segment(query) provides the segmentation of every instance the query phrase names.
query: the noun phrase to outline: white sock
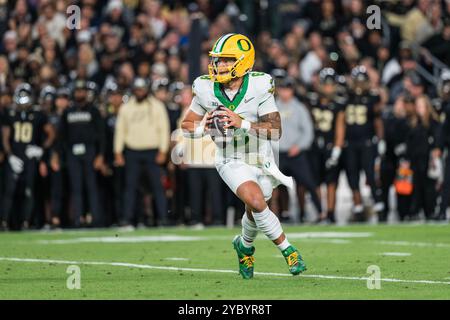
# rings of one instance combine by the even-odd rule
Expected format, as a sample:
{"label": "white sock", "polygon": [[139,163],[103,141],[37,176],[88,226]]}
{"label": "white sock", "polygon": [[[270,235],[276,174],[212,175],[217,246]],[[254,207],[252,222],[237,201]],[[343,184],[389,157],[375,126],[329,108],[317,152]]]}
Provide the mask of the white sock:
{"label": "white sock", "polygon": [[281,250],[279,251],[284,251],[286,249],[291,245],[287,239],[286,237],[285,240],[281,243],[276,246]]}
{"label": "white sock", "polygon": [[242,232],[241,241],[244,247],[249,248],[253,247],[253,242],[256,238],[258,231],[257,226],[254,221],[250,220],[245,212],[242,218]]}
{"label": "white sock", "polygon": [[271,240],[274,240],[280,237],[283,232],[280,222],[277,216],[266,206],[266,209],[259,213],[253,213],[253,217],[258,228],[261,231]]}

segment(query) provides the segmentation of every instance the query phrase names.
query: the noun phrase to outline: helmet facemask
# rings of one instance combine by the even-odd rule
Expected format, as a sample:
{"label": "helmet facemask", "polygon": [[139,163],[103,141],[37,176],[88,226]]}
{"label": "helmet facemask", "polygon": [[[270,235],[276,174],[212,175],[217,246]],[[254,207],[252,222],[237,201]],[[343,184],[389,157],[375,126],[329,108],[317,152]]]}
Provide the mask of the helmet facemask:
{"label": "helmet facemask", "polygon": [[[244,56],[241,56],[238,60],[233,57],[217,56],[212,56],[211,61],[208,67],[211,78],[214,82],[226,83],[237,77],[238,77],[236,70],[242,60]],[[219,68],[218,64],[221,58],[230,59],[235,60],[234,64],[230,66],[223,66]],[[225,69],[225,72],[221,71]]]}

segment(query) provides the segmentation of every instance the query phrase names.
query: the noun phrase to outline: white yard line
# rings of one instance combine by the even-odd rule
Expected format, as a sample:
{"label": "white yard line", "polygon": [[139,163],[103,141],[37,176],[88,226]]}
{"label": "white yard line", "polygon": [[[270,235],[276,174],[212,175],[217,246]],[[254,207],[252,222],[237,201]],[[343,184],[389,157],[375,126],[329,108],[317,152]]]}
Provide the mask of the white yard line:
{"label": "white yard line", "polygon": [[450,248],[450,243],[440,243],[424,242],[420,242],[400,241],[390,241],[380,240],[378,241],[373,241],[376,243],[385,245],[404,246],[428,247],[448,248]]}
{"label": "white yard line", "polygon": [[[177,267],[169,266],[157,266],[142,264],[138,264],[118,262],[105,262],[83,261],[60,260],[46,259],[19,258],[11,257],[0,257],[0,261],[24,262],[37,263],[47,263],[75,265],[91,265],[112,266],[134,268],[173,271],[199,272],[222,273],[226,273],[237,274],[237,271],[233,270],[214,269],[194,268]],[[354,277],[346,276],[324,275],[301,274],[300,277],[308,278],[323,279],[351,280],[362,281],[367,281],[368,277]],[[382,278],[379,280],[386,282],[414,283],[417,284],[437,284],[450,285],[450,282],[429,280],[410,280],[387,278]],[[281,273],[255,272],[256,275],[282,277],[293,277],[289,274]]]}
{"label": "white yard line", "polygon": [[168,258],[163,258],[163,260],[174,261],[187,261],[191,260],[187,258],[175,257],[166,257]]}
{"label": "white yard line", "polygon": [[[139,236],[121,236],[115,237],[111,236],[105,237],[82,237],[66,239],[36,240],[36,244],[53,245],[60,245],[86,243],[106,243],[110,244],[131,243],[166,242],[179,242],[208,241],[212,240],[219,241],[231,241],[232,237],[228,236],[196,236],[174,235]],[[330,233],[288,233],[287,236],[289,239],[296,240],[300,242],[310,242],[336,244],[352,244],[354,241],[345,238],[353,239],[360,237],[360,241],[365,241],[363,233],[357,234],[346,233],[340,235],[331,231]],[[450,243],[419,242],[403,241],[377,240],[368,240],[368,242],[382,245],[397,246],[450,248]],[[264,235],[258,235],[258,240],[266,239]]]}
{"label": "white yard line", "polygon": [[411,253],[401,252],[384,252],[379,255],[388,256],[393,256],[402,257],[409,256],[413,255]]}
{"label": "white yard line", "polygon": [[[115,236],[91,237],[81,237],[65,239],[53,239],[37,240],[36,243],[43,244],[66,244],[89,243],[134,243],[157,242],[175,242],[219,240],[231,240],[233,238],[229,236],[190,236],[171,234],[147,236],[123,236],[122,234]],[[297,233],[287,233],[288,238],[293,239],[305,239],[309,241],[319,240],[321,242],[326,242],[342,244],[343,243],[347,243],[351,240],[345,240],[345,238],[362,238],[371,237],[374,233],[366,232],[299,232]],[[257,239],[265,239],[265,235],[259,235]]]}

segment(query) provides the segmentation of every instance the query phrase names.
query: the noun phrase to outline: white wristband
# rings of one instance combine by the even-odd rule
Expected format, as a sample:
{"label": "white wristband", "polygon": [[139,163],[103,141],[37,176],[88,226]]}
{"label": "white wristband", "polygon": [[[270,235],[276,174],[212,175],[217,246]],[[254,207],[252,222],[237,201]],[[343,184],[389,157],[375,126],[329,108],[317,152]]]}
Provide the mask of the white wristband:
{"label": "white wristband", "polygon": [[194,131],[194,135],[197,136],[202,136],[204,132],[205,126],[203,125],[201,125],[197,127]]}
{"label": "white wristband", "polygon": [[342,151],[340,147],[336,146],[332,149],[331,157],[335,159],[339,159],[340,155],[341,155],[341,151]]}
{"label": "white wristband", "polygon": [[246,130],[244,131],[249,131],[251,128],[251,122],[250,122],[246,120],[242,120],[241,125],[241,129]]}

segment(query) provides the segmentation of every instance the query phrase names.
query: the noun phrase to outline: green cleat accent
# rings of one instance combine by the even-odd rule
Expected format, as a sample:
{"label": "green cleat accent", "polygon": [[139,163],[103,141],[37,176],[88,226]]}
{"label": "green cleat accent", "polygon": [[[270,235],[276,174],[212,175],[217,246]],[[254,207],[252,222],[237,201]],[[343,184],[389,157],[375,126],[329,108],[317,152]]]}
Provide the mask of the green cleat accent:
{"label": "green cleat accent", "polygon": [[286,249],[282,252],[283,255],[289,267],[289,270],[292,275],[297,275],[307,270],[306,265],[301,256],[296,248],[291,245]]}
{"label": "green cleat accent", "polygon": [[254,270],[254,262],[255,260],[253,256],[255,249],[254,247],[250,248],[245,248],[242,244],[241,240],[241,236],[237,235],[232,242],[234,248],[237,254],[239,263],[239,273],[242,275],[243,279],[249,279],[253,278]]}

